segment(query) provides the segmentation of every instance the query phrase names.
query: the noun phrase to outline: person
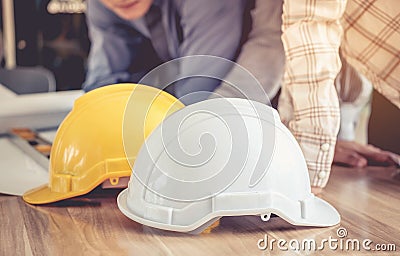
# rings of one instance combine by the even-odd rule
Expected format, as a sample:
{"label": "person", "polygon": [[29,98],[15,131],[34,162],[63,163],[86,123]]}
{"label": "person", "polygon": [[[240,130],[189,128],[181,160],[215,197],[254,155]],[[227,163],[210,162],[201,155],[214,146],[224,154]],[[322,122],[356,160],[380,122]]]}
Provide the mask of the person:
{"label": "person", "polygon": [[[246,0],[223,0],[219,1],[209,0],[114,0],[92,0],[87,2],[87,21],[90,38],[92,43],[88,59],[88,69],[83,88],[87,92],[103,85],[124,82],[137,82],[149,71],[162,63],[176,58],[193,55],[211,55],[233,60],[236,56],[242,33],[242,22]],[[192,78],[191,80],[174,85],[170,92],[179,98],[200,91],[210,92],[218,85],[218,81],[211,79]],[[182,99],[186,105],[206,98],[206,96],[191,97]]]}
{"label": "person", "polygon": [[[315,188],[324,187],[327,183],[336,147],[336,136],[339,129],[339,102],[334,82],[340,68],[340,60],[338,52],[341,41],[341,31],[342,27],[339,21],[345,9],[346,1],[320,1],[312,5],[304,1],[297,2],[292,5],[290,1],[280,2],[283,7],[282,51],[286,54],[280,55],[275,52],[275,56],[286,56],[286,61],[275,57],[272,62],[276,62],[280,65],[285,62],[284,77],[279,109],[282,119],[299,141],[306,159],[310,173],[311,183]],[[115,33],[115,24],[119,24],[122,28],[133,27],[134,39],[139,33],[141,40],[152,37],[147,30],[147,37],[137,29],[146,27],[145,20],[138,18],[145,16],[147,8],[136,17],[128,17],[111,11],[114,7],[96,6],[114,16],[112,19],[102,19],[108,15],[90,6],[89,1],[89,27],[93,39],[101,38],[91,49],[98,47],[97,52],[101,58],[90,57],[89,62],[89,75],[85,87],[87,91],[97,86],[132,79],[136,66],[130,67],[132,63],[126,59],[135,47],[127,47],[126,44],[134,41],[120,36],[121,31]],[[359,148],[371,152],[371,156],[384,155],[383,161],[393,161],[396,157],[368,146],[351,143],[340,144],[351,151],[339,152],[335,155],[356,153],[360,156],[370,157]],[[252,45],[260,50],[271,41],[267,40],[258,41],[257,33],[250,33],[249,38],[244,45],[238,58],[239,64],[245,62],[247,49],[252,49],[247,45]],[[260,56],[265,56],[260,53],[252,55],[259,58],[254,66],[259,70],[258,75],[267,69],[258,68],[265,60]],[[256,16],[257,6],[253,16],[255,24],[263,24],[262,18],[256,21],[255,17],[272,17],[261,10]],[[109,46],[110,50],[104,50],[108,44],[104,43],[106,37],[118,38],[117,44]],[[266,1],[258,0],[257,3],[272,6],[280,1]],[[93,9],[92,13],[101,13],[92,18],[92,23],[97,23],[98,28],[90,23],[90,9]],[[235,26],[231,25],[228,30],[221,29],[226,40],[226,31],[230,31]],[[110,55],[115,49],[121,50],[122,54]],[[186,55],[175,54],[164,60]],[[270,92],[273,95],[277,83],[274,83]],[[199,85],[189,89],[193,91],[201,89]],[[142,61],[151,59],[148,54],[145,58],[138,58]],[[279,73],[272,71],[268,73],[279,77]],[[102,24],[103,20],[111,20],[114,22]],[[135,20],[127,25],[126,21],[131,18]],[[274,54],[273,45],[270,45],[270,53]],[[275,42],[279,37],[275,28]],[[158,55],[163,52],[154,47]],[[114,69],[110,68],[110,62],[115,64]],[[206,89],[211,91],[216,84]],[[213,3],[205,4],[208,9]],[[135,58],[142,52],[136,51]],[[96,65],[104,67],[95,69]],[[143,65],[137,70],[143,70]],[[255,71],[255,76],[261,80]],[[190,87],[186,85],[180,89]],[[114,28],[103,31],[109,27]],[[234,44],[236,50],[238,44]],[[264,36],[273,35],[268,33]],[[190,54],[197,54],[192,51]],[[113,60],[113,56],[118,56]],[[96,74],[97,69],[100,73]]]}
{"label": "person", "polygon": [[[391,91],[398,103],[398,93],[390,89],[399,85],[395,72],[390,72],[392,84],[377,80],[384,64],[374,72],[365,68],[365,64],[374,64],[370,61],[354,63],[357,56],[348,53],[356,52],[363,55],[358,43],[348,34],[353,26],[352,34],[358,31],[351,19],[360,16],[362,10],[369,12],[380,12],[374,8],[368,9],[372,4],[356,8],[359,2],[350,0],[346,9],[346,1],[321,1],[311,4],[303,0],[294,4],[290,1],[269,1],[255,0],[255,7],[252,11],[253,26],[248,39],[241,49],[237,62],[252,72],[259,80],[269,97],[273,98],[281,84],[281,74],[285,73],[279,103],[279,109],[282,119],[298,139],[306,158],[314,191],[318,191],[327,184],[332,161],[354,167],[364,167],[370,160],[384,165],[398,165],[399,156],[379,149],[375,147],[354,142],[354,128],[361,110],[369,101],[372,89],[371,83],[360,72],[367,75],[374,82],[374,86],[381,85],[387,89],[379,91]],[[222,83],[215,91],[219,96],[240,96],[237,91]],[[342,22],[346,36],[343,45],[342,68],[340,69],[340,58],[338,52],[341,41]],[[392,50],[392,62],[392,67],[399,63],[399,58]],[[394,20],[393,13],[391,17],[385,16],[380,22]],[[388,25],[385,30],[399,34]],[[363,26],[365,35],[369,33],[365,28],[371,28],[368,24]],[[358,32],[358,40],[363,42],[362,33]],[[357,72],[347,61],[358,67]],[[349,49],[349,43],[358,50]],[[351,16],[357,10],[359,11],[358,16]],[[358,18],[357,22],[364,22],[364,18]],[[339,126],[339,114],[343,120]],[[336,135],[340,129],[338,142]],[[283,32],[280,30],[283,21]],[[396,46],[393,42],[390,49]],[[378,59],[381,63],[385,59]],[[339,99],[341,108],[339,113]]]}
{"label": "person", "polygon": [[[400,108],[399,70],[400,66],[398,51],[398,30],[390,24],[395,21],[400,9],[395,1],[364,1],[350,0],[322,1],[312,2],[301,0],[294,4],[290,1],[283,1],[283,27],[282,38],[286,55],[286,64],[279,109],[283,120],[295,135],[300,143],[306,158],[311,177],[312,186],[323,188],[327,183],[335,151],[336,135],[339,129],[339,101],[334,85],[334,80],[340,69],[339,45],[342,49],[343,58],[357,70],[370,80],[373,86],[394,104]],[[398,158],[394,155],[393,164],[398,164]]]}
{"label": "person", "polygon": [[[363,105],[366,99],[364,92],[373,86],[378,92],[387,98],[392,103],[400,109],[400,66],[399,47],[400,43],[399,34],[399,30],[390,25],[396,22],[397,17],[400,13],[400,8],[395,0],[384,1],[380,0],[372,1],[370,0],[362,2],[354,0],[348,0],[341,22],[344,31],[341,47],[341,53],[345,59],[344,68],[352,66],[357,72],[362,85],[361,91],[356,88],[359,83],[351,81],[351,86],[346,91],[350,97],[357,95],[354,91],[359,92],[354,104],[359,106]],[[399,161],[399,156],[387,151],[383,151],[371,145],[363,145],[346,141],[339,141],[335,149],[335,156],[340,155],[347,158],[345,161],[350,162],[355,166],[365,166],[369,161],[381,163],[388,165],[400,165]],[[368,83],[371,83],[372,86],[364,86]],[[351,74],[350,77],[357,77]]]}

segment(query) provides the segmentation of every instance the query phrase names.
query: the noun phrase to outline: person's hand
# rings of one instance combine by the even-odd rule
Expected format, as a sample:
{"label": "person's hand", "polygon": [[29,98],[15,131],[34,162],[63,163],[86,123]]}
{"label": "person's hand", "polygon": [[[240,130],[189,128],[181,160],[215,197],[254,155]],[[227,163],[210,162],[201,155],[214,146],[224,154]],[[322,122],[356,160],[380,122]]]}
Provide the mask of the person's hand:
{"label": "person's hand", "polygon": [[315,195],[319,195],[321,193],[323,189],[320,187],[312,186],[311,188],[311,192]]}
{"label": "person's hand", "polygon": [[368,165],[389,166],[400,166],[400,156],[391,152],[382,150],[378,148],[371,145],[366,145],[360,144],[356,142],[350,141],[342,141],[338,140],[335,148],[335,152],[334,156],[333,163],[347,166],[352,167],[364,167]]}

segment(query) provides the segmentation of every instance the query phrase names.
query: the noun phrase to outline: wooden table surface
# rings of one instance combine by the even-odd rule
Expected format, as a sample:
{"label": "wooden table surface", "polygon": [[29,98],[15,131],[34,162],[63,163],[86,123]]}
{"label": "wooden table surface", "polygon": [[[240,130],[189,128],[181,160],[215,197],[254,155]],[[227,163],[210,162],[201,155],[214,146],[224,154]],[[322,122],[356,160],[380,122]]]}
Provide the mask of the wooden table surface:
{"label": "wooden table surface", "polygon": [[[339,167],[334,167],[329,184],[320,196],[337,208],[342,218],[341,224],[335,227],[323,228],[295,227],[276,217],[267,222],[262,222],[258,216],[230,217],[222,218],[219,226],[207,234],[193,235],[162,231],[142,226],[126,218],[118,209],[116,202],[117,190],[104,190],[98,189],[87,195],[76,199],[43,206],[32,206],[24,203],[20,197],[14,196],[0,195],[0,255],[194,255],[301,255],[305,254],[326,255],[338,254],[353,255],[370,255],[373,251],[368,251],[362,248],[358,252],[349,244],[350,250],[340,250],[340,239],[345,244],[351,239],[362,242],[367,238],[373,242],[365,244],[373,249],[375,245],[393,249],[393,243],[397,252],[391,251],[379,252],[379,255],[400,255],[400,178],[397,170],[388,168],[351,169]],[[284,239],[287,243],[282,246],[289,249],[289,243],[296,247],[296,239],[300,244],[306,239],[314,239],[319,247],[323,239],[338,239],[338,243],[333,243],[332,247],[339,246],[336,250],[330,249],[327,241],[323,250],[311,251],[284,251],[279,249],[275,243],[273,248],[259,249],[266,244],[258,240],[266,238],[270,239]],[[339,228],[347,232],[347,236],[340,238],[337,233]]]}

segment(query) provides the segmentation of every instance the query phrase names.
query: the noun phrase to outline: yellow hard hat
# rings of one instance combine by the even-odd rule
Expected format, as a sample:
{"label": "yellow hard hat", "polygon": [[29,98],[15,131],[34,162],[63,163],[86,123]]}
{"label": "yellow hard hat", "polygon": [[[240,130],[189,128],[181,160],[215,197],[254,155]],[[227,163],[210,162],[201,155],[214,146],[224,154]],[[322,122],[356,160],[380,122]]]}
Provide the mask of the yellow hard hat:
{"label": "yellow hard hat", "polygon": [[[49,183],[26,192],[22,198],[27,202],[33,204],[45,204],[85,194],[106,181],[116,185],[120,177],[129,177],[131,173],[131,165],[135,159],[137,154],[145,139],[160,122],[168,115],[184,107],[182,103],[170,94],[155,88],[148,86],[133,84],[117,84],[99,88],[88,93],[77,99],[72,110],[59,126],[51,151],[49,171],[50,177]],[[129,150],[126,154],[124,144],[128,140]],[[122,131],[129,127],[130,131]]]}

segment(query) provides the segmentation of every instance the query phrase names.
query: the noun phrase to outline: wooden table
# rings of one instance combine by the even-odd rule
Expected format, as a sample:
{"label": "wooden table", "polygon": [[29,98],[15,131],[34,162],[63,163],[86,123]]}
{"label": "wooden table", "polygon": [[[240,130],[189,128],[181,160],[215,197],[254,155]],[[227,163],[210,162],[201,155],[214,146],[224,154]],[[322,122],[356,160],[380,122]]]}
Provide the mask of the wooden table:
{"label": "wooden table", "polygon": [[[24,203],[20,197],[0,195],[0,255],[274,255],[283,254],[296,255],[300,254],[331,255],[335,254],[358,255],[368,255],[373,253],[362,248],[358,251],[331,250],[326,242],[324,250],[295,252],[280,250],[275,242],[273,250],[269,247],[264,250],[258,248],[266,245],[259,239],[284,239],[287,243],[281,247],[289,248],[289,244],[296,246],[295,238],[300,244],[306,239],[315,239],[318,247],[323,239],[338,239],[337,246],[340,240],[337,234],[338,228],[346,228],[347,236],[341,239],[346,243],[346,239],[357,239],[362,243],[364,239],[370,239],[373,243],[367,244],[371,249],[377,244],[395,244],[397,252],[380,252],[379,255],[399,255],[400,247],[400,176],[395,169],[385,168],[350,169],[339,167],[334,167],[329,184],[320,196],[335,206],[342,216],[341,224],[335,227],[323,228],[294,227],[279,218],[273,218],[268,222],[263,222],[256,216],[222,218],[219,226],[210,233],[196,236],[192,235],[162,231],[145,227],[130,220],[120,213],[116,204],[116,197],[119,191],[97,189],[84,197],[44,206],[32,206]],[[349,243],[349,249],[353,248]]]}

